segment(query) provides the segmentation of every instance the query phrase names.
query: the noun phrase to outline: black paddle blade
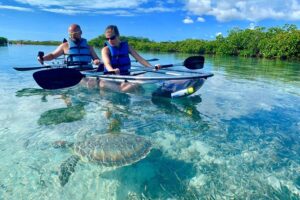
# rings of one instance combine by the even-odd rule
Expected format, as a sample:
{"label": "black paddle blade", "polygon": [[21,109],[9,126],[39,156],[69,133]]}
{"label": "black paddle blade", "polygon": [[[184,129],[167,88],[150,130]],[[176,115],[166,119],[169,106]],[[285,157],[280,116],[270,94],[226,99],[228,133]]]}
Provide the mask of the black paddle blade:
{"label": "black paddle blade", "polygon": [[46,89],[52,90],[55,89],[59,89],[73,86],[79,83],[83,76],[80,72],[74,69],[68,68],[59,68],[55,69],[45,70],[34,72],[33,77],[34,79],[41,88]]}
{"label": "black paddle blade", "polygon": [[202,56],[193,56],[189,57],[185,60],[183,64],[186,68],[191,69],[202,69],[204,65],[205,58]]}
{"label": "black paddle blade", "polygon": [[40,67],[13,67],[15,70],[20,71],[27,71],[41,69],[47,68],[51,68],[51,66],[42,66]]}

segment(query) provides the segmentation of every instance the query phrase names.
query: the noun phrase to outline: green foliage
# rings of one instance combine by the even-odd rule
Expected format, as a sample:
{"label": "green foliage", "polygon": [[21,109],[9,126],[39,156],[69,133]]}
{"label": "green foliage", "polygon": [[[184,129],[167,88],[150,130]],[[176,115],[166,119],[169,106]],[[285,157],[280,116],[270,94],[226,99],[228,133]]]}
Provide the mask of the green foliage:
{"label": "green foliage", "polygon": [[266,37],[261,41],[259,45],[260,51],[263,56],[263,57],[270,58],[282,58],[284,59],[293,57],[300,58],[300,32],[299,30],[287,28],[288,29],[276,30],[275,29],[275,34],[273,29],[269,32],[266,33]]}
{"label": "green foliage", "polygon": [[[257,27],[253,29],[243,29],[235,28],[229,31],[227,37],[219,35],[213,40],[207,40],[187,39],[182,41],[170,42],[172,41],[160,42],[155,42],[146,38],[129,36],[129,37],[122,36],[120,40],[126,40],[135,50],[162,52],[175,52],[195,54],[214,54],[238,56],[249,57],[279,58],[283,59],[290,58],[300,58],[300,30],[298,30],[296,25],[291,25],[287,24],[281,27],[272,27],[268,29],[261,27]],[[62,42],[50,41],[39,42],[37,41],[29,41],[19,40],[17,41],[10,41],[14,44],[31,44],[54,45],[60,44]],[[89,41],[89,44],[95,47],[102,48],[106,40],[104,35],[99,35],[98,37]]]}
{"label": "green foliage", "polygon": [[[295,25],[287,24],[281,27],[274,27],[267,29],[263,27],[257,27],[253,29],[243,29],[235,28],[229,31],[227,37],[220,35],[217,36],[215,40],[210,41],[204,40],[190,39],[174,42],[169,41],[163,42],[155,42],[145,38],[135,37],[121,37],[121,40],[127,40],[131,46],[137,50],[161,52],[175,52],[195,54],[213,54],[237,56],[250,57],[280,58],[282,59],[291,58],[300,58],[300,32]],[[102,48],[105,41],[105,35],[100,35],[100,36],[90,41],[90,45]]]}
{"label": "green foliage", "polygon": [[[128,41],[132,46],[139,45],[144,44],[142,43],[146,43],[153,42],[146,38],[136,37],[131,36],[129,37],[125,36],[121,36],[120,39],[123,41]],[[95,47],[100,47],[100,48],[104,46],[104,44],[106,41],[105,35],[101,35],[89,41],[89,45],[91,45]]]}
{"label": "green foliage", "polygon": [[24,40],[12,40],[11,39],[10,44],[26,45],[58,45],[62,43],[58,41],[40,41]]}
{"label": "green foliage", "polygon": [[6,46],[8,42],[7,38],[3,37],[0,37],[0,46]]}

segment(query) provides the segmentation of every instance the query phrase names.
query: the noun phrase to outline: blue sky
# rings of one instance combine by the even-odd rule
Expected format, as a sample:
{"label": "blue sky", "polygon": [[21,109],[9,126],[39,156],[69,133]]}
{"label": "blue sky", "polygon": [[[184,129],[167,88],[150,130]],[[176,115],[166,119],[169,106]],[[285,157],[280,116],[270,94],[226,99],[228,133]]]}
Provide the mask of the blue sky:
{"label": "blue sky", "polygon": [[285,24],[295,24],[300,29],[300,0],[165,0],[161,1],[145,0],[0,0],[0,35],[12,40],[20,39],[39,40],[61,40],[67,36],[67,29],[70,24],[75,23],[80,24],[83,30],[83,37],[90,39],[94,38],[103,33],[106,26],[111,24],[118,25],[121,35],[131,36],[144,37],[157,41],[175,41],[187,39],[187,38],[212,40],[219,34],[227,35],[228,30],[237,27],[243,29],[258,26],[270,27],[273,26],[282,26]]}

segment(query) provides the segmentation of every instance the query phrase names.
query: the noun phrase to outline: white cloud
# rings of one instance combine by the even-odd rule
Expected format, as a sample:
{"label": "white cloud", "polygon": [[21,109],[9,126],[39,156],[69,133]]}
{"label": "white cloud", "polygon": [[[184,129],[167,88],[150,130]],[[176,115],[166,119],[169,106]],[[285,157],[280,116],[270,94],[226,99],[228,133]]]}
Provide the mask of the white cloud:
{"label": "white cloud", "polygon": [[69,15],[83,14],[87,13],[94,14],[103,14],[125,16],[133,16],[137,14],[146,13],[152,13],[173,12],[182,8],[174,7],[177,0],[162,1],[158,1],[152,2],[149,0],[95,0],[82,0],[78,1],[72,0],[49,0],[51,1],[43,0],[13,0],[21,5],[33,7],[44,11],[57,13]]}
{"label": "white cloud", "polygon": [[281,0],[253,0],[249,1],[241,0],[229,0],[225,1],[221,0],[186,0],[186,10],[193,15],[202,16],[206,15],[213,16],[219,21],[242,20],[257,21],[267,19],[275,19],[296,20],[300,20],[300,4],[298,0],[287,0],[283,1]]}
{"label": "white cloud", "polygon": [[32,11],[32,9],[28,8],[14,6],[4,5],[0,5],[0,9],[17,10],[15,11]]}
{"label": "white cloud", "polygon": [[175,10],[170,8],[160,7],[154,7],[150,8],[138,8],[135,10],[141,13],[145,13],[160,12],[174,12]]}
{"label": "white cloud", "polygon": [[48,7],[61,7],[72,6],[76,5],[76,6],[79,10],[84,9],[98,9],[119,8],[132,8],[137,7],[143,3],[147,2],[147,0],[129,0],[131,1],[123,0],[82,0],[74,2],[74,0],[62,0],[64,1],[56,0],[47,1],[45,0],[15,0],[15,1],[23,4],[27,4],[33,6],[50,8]]}
{"label": "white cloud", "polygon": [[124,10],[101,10],[94,12],[97,14],[112,15],[123,16],[130,17],[135,15],[134,13]]}
{"label": "white cloud", "polygon": [[250,23],[249,25],[249,29],[254,30],[256,26],[256,24],[254,23]]}
{"label": "white cloud", "polygon": [[221,33],[223,32],[220,32],[216,33],[216,36],[224,35]]}
{"label": "white cloud", "polygon": [[183,23],[187,24],[191,24],[195,22],[189,17],[186,17],[183,21]]}
{"label": "white cloud", "polygon": [[211,8],[211,0],[187,0],[186,7],[186,9],[192,13],[193,14],[200,15],[200,16],[205,14],[209,12],[210,12]]}
{"label": "white cloud", "polygon": [[[46,11],[71,15],[86,13],[95,14],[101,13],[104,14],[112,14],[126,16],[131,16],[144,13],[153,13],[174,12],[180,10],[184,10],[186,15],[201,17],[196,20],[204,23],[204,16],[213,16],[219,21],[242,20],[248,20],[252,22],[256,22],[261,20],[268,19],[300,20],[300,0],[225,0],[168,0],[164,1],[144,0],[63,0],[10,0],[17,2],[17,6],[4,5],[0,5],[0,9],[10,9],[22,11],[29,11],[38,9]],[[190,23],[194,20],[190,19],[184,20],[184,23]]]}
{"label": "white cloud", "polygon": [[205,19],[202,17],[198,17],[197,20],[199,22],[205,22]]}
{"label": "white cloud", "polygon": [[46,9],[41,9],[48,12],[50,12],[69,15],[81,14],[88,13],[88,11],[75,10],[69,9],[50,9],[44,8]]}
{"label": "white cloud", "polygon": [[[61,14],[70,15],[83,14],[90,13],[90,11],[86,10],[78,10],[74,8],[70,7],[66,8],[68,9],[46,9],[48,8],[41,9],[44,11],[56,13]],[[134,14],[129,12],[125,10],[111,10],[113,11],[105,10],[101,10],[99,11],[95,11],[94,14],[114,15],[123,16],[134,16]]]}

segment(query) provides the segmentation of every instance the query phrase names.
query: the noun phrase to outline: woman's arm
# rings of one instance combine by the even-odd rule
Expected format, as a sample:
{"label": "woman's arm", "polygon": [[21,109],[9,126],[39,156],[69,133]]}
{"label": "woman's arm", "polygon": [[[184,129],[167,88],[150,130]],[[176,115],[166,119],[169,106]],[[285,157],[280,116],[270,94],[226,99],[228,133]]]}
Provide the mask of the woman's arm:
{"label": "woman's arm", "polygon": [[146,67],[153,67],[151,64],[142,57],[129,45],[128,44],[129,49],[129,53],[140,63]]}
{"label": "woman's arm", "polygon": [[113,71],[117,74],[121,73],[120,72],[120,70],[118,68],[114,69],[113,68],[111,64],[110,58],[109,55],[110,52],[108,47],[106,46],[107,47],[103,47],[101,53],[103,62],[105,67],[107,71]]}

